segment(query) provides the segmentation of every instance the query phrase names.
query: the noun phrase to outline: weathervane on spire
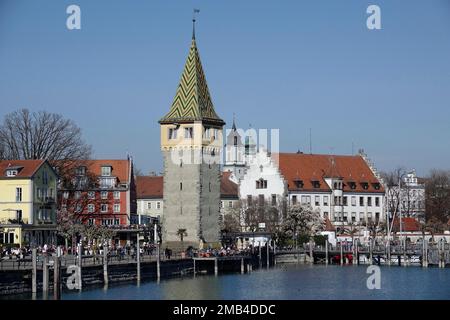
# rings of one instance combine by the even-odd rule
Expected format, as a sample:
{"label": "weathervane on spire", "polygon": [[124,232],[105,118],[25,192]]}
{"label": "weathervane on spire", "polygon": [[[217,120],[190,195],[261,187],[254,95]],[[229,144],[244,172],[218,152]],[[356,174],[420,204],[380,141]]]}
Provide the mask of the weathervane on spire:
{"label": "weathervane on spire", "polygon": [[195,39],[195,27],[196,17],[196,13],[199,13],[200,11],[199,9],[195,9],[194,7],[193,12],[193,20],[192,18],[193,24],[193,33],[192,38]]}

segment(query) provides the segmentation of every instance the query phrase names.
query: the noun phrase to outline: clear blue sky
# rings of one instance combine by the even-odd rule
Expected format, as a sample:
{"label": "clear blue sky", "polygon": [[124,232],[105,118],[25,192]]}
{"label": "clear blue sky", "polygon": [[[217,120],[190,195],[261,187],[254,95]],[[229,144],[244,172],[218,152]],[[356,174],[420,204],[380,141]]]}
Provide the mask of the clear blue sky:
{"label": "clear blue sky", "polygon": [[[128,150],[134,157],[137,167],[145,171],[161,171],[162,163],[159,148],[159,119],[170,107],[190,45],[192,8],[200,8],[197,26],[197,41],[216,111],[230,125],[235,111],[238,126],[262,128],[280,128],[281,151],[309,151],[309,127],[312,127],[313,153],[351,154],[353,141],[355,149],[364,148],[380,169],[390,169],[402,165],[424,174],[431,168],[450,169],[450,0],[396,1],[343,1],[329,0],[293,1],[233,0],[199,1],[135,0],[129,1],[107,0],[42,0],[38,1],[0,0],[0,116],[22,107],[59,113],[74,120],[82,129],[86,140],[93,145],[96,158],[124,158]],[[66,28],[66,6],[78,3],[82,12],[82,29],[71,31]],[[382,30],[370,31],[366,28],[366,9],[371,3],[381,6]]]}

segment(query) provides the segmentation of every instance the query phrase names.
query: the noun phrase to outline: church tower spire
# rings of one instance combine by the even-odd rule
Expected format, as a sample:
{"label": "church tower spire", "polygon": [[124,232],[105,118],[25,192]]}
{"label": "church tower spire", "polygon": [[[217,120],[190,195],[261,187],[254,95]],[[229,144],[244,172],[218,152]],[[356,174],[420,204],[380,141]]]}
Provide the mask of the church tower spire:
{"label": "church tower spire", "polygon": [[161,132],[161,148],[164,164],[164,187],[163,244],[167,247],[176,249],[181,245],[179,231],[184,229],[187,234],[184,238],[184,246],[199,247],[201,242],[206,242],[213,245],[219,242],[219,223],[220,207],[216,204],[220,203],[220,162],[222,151],[222,128],[225,123],[217,114],[214,108],[197,47],[195,36],[195,9],[194,11],[192,40],[187,59],[169,112],[159,120]]}

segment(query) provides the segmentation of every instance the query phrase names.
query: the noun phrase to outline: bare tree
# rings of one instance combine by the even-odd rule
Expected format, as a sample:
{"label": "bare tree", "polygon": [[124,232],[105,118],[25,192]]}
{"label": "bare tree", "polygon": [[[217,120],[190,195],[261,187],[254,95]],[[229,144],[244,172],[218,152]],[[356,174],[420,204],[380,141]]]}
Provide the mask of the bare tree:
{"label": "bare tree", "polygon": [[438,170],[432,170],[429,176],[426,181],[426,222],[432,219],[440,221],[443,223],[447,223],[450,218],[450,171]]}
{"label": "bare tree", "polygon": [[45,111],[31,112],[27,109],[22,109],[6,115],[3,122],[0,127],[0,156],[4,159],[34,159],[63,160],[88,159],[91,153],[91,146],[87,145],[82,138],[81,130],[71,119],[65,119],[59,114],[49,113]]}
{"label": "bare tree", "polygon": [[241,206],[241,202],[237,202],[239,203],[232,208],[228,208],[226,209],[224,214],[223,215],[223,220],[221,220],[221,227],[222,233],[227,233],[240,232],[241,230],[241,213],[242,209]]}
{"label": "bare tree", "polygon": [[265,231],[270,232],[276,232],[279,228],[281,220],[280,219],[280,208],[276,205],[272,205],[269,201],[263,200],[265,201],[258,200],[248,205],[244,211],[244,223],[246,231],[258,231],[260,222],[265,224]]}

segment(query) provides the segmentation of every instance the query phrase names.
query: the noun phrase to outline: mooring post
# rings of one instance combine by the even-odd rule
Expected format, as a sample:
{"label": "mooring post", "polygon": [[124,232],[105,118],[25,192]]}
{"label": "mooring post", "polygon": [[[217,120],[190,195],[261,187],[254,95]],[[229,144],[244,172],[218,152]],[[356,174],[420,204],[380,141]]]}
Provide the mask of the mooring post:
{"label": "mooring post", "polygon": [[245,273],[244,266],[244,260],[245,259],[241,258],[241,274],[244,274]]}
{"label": "mooring post", "polygon": [[387,265],[389,266],[391,265],[391,261],[390,246],[390,240],[388,236],[388,240],[386,244],[386,253]]}
{"label": "mooring post", "polygon": [[104,285],[108,285],[109,280],[108,277],[108,247],[106,243],[103,247],[103,271]]}
{"label": "mooring post", "polygon": [[326,239],[325,242],[325,263],[327,266],[329,262],[328,259],[328,248],[329,242],[328,244],[328,239]]}
{"label": "mooring post", "polygon": [[406,237],[403,241],[403,266],[405,267],[407,266],[406,255]]}
{"label": "mooring post", "polygon": [[196,261],[197,260],[193,259],[193,272],[194,278],[196,275]]}
{"label": "mooring post", "polygon": [[37,252],[36,248],[33,248],[32,251],[32,293],[37,293]]}
{"label": "mooring post", "polygon": [[139,232],[138,230],[137,235],[136,249],[137,267],[137,281],[140,282],[141,278],[140,261],[140,237]]}
{"label": "mooring post", "polygon": [[310,252],[310,264],[313,264],[314,263],[313,248],[313,244],[311,240],[310,240],[309,244]]}
{"label": "mooring post", "polygon": [[270,260],[269,262],[270,256],[269,247],[269,243],[267,240],[266,244],[266,248],[267,258],[266,256],[267,269],[269,269],[270,265]]}
{"label": "mooring post", "polygon": [[369,265],[372,265],[373,263],[373,245],[371,237],[369,240]]}
{"label": "mooring post", "polygon": [[259,241],[259,267],[261,270],[262,264],[262,257],[261,252],[262,254],[261,249],[261,241]]}
{"label": "mooring post", "polygon": [[48,258],[47,253],[44,254],[43,265],[43,294],[45,298],[47,294],[48,293],[49,279],[48,262]]}
{"label": "mooring post", "polygon": [[81,292],[82,288],[82,254],[83,248],[81,243],[79,244],[78,245],[78,288]]}
{"label": "mooring post", "polygon": [[424,255],[423,259],[424,263],[424,267],[428,267],[428,242],[425,241],[425,238],[424,241]]}
{"label": "mooring post", "polygon": [[56,300],[60,300],[61,296],[61,284],[60,279],[61,281],[60,274],[60,263],[61,249],[58,245],[56,254],[54,258],[54,299]]}
{"label": "mooring post", "polygon": [[343,261],[343,253],[342,240],[339,242],[340,246],[340,265],[342,266],[344,264]]}
{"label": "mooring post", "polygon": [[156,249],[157,259],[157,279],[159,282],[160,278],[160,245],[158,242],[156,247],[157,251]]}
{"label": "mooring post", "polygon": [[353,264],[355,265],[359,264],[358,258],[359,260],[358,253],[358,239],[354,239],[354,243],[353,244],[354,248],[353,249],[354,255],[352,261]]}
{"label": "mooring post", "polygon": [[273,253],[274,267],[276,264],[276,243],[274,239],[273,241]]}
{"label": "mooring post", "polygon": [[216,257],[214,260],[214,273],[216,277],[218,274],[218,260]]}

